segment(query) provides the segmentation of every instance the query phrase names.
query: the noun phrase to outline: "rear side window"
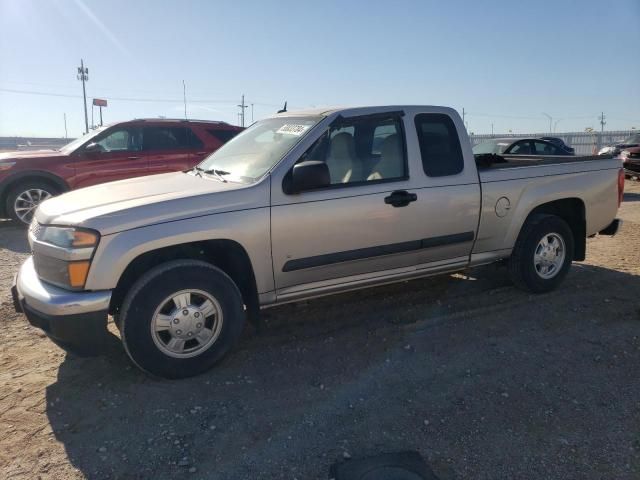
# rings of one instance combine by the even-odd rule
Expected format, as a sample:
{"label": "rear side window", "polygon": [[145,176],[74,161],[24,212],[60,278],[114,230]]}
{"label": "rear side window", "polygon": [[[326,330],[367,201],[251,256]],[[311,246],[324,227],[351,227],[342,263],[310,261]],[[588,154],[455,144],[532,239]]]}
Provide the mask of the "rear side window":
{"label": "rear side window", "polygon": [[208,129],[207,132],[224,144],[225,143],[237,135],[240,132],[236,130],[224,130]]}
{"label": "rear side window", "polygon": [[429,177],[436,177],[452,175],[462,172],[464,165],[463,157],[459,139],[455,126],[451,118],[444,114],[418,114],[415,118],[415,122],[424,171]]}
{"label": "rear side window", "polygon": [[184,127],[152,126],[144,127],[144,150],[169,150],[187,148],[189,147],[188,131],[189,133],[191,131]]}

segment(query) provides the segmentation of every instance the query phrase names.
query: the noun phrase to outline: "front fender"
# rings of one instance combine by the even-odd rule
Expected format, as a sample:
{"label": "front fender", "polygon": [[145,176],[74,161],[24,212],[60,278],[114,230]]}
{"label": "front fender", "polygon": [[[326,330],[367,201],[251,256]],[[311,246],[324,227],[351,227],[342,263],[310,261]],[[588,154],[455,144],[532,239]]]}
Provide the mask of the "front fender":
{"label": "front fender", "polygon": [[116,287],[121,276],[129,264],[136,258],[142,254],[163,248],[200,241],[215,240],[232,240],[241,245],[246,251],[253,266],[258,292],[266,292],[274,290],[271,259],[269,207],[261,207],[252,209],[211,215],[169,222],[138,228],[103,236],[95,253],[85,286],[86,290],[110,290]]}

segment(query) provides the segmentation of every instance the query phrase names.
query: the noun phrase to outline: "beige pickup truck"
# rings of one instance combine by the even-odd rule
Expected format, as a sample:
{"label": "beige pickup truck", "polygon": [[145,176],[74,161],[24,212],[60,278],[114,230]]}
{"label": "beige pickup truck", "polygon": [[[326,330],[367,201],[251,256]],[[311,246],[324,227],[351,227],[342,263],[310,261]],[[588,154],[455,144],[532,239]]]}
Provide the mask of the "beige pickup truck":
{"label": "beige pickup truck", "polygon": [[191,376],[209,369],[227,353],[241,333],[246,320],[258,321],[260,308],[338,292],[460,270],[505,259],[516,287],[541,294],[560,285],[573,261],[585,259],[586,236],[616,233],[619,223],[615,218],[622,196],[624,178],[620,160],[600,157],[474,157],[462,120],[451,108],[424,106],[385,106],[281,113],[252,125],[192,170],[120,181],[70,192],[40,204],[28,233],[33,254],[20,268],[13,291],[16,308],[57,343],[74,351],[97,352],[107,334],[107,317],[112,315],[127,353],[138,367],[155,375],[171,378]]}

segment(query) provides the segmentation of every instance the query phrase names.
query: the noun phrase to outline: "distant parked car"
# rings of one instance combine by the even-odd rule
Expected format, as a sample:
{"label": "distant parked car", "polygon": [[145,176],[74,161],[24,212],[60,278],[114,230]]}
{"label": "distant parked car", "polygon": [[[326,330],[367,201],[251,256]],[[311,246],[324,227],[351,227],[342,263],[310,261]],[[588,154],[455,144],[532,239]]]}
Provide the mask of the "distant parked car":
{"label": "distant parked car", "polygon": [[562,148],[571,154],[575,154],[575,149],[564,142],[564,140],[558,137],[553,137],[546,136],[542,137],[539,137],[543,140],[544,140],[548,141],[561,148]]}
{"label": "distant parked car", "polygon": [[23,151],[0,153],[0,217],[8,217],[26,224],[30,223],[34,211],[43,200],[66,191],[101,183],[134,177],[190,169],[240,132],[242,128],[222,122],[209,121],[155,119],[136,119],[99,128],[57,150]]}
{"label": "distant parked car", "polygon": [[479,144],[472,148],[475,155],[482,154],[515,155],[573,155],[573,154],[549,141],[536,138],[513,138],[497,138]]}
{"label": "distant parked car", "polygon": [[626,149],[640,146],[640,133],[635,133],[625,139],[622,143],[603,147],[598,151],[598,155],[610,154],[615,156],[620,154],[624,150]]}
{"label": "distant parked car", "polygon": [[636,177],[640,177],[640,146],[636,146],[634,147],[629,147],[624,150],[619,154],[622,159],[626,178]]}

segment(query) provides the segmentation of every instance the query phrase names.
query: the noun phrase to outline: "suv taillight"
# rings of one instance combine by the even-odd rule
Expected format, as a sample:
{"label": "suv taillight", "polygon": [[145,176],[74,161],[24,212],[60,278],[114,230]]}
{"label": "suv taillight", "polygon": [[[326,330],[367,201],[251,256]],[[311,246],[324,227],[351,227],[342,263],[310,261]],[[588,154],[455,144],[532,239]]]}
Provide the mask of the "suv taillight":
{"label": "suv taillight", "polygon": [[624,171],[622,168],[619,170],[618,181],[618,206],[619,208],[621,204],[623,199],[625,180]]}

